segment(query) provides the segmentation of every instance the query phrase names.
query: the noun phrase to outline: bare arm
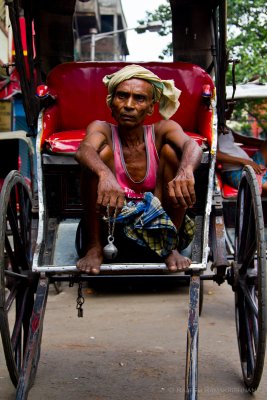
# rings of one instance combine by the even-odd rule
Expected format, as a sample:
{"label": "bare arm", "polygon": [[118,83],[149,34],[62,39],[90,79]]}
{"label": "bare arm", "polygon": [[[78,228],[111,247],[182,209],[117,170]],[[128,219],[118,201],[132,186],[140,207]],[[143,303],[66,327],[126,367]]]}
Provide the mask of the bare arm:
{"label": "bare arm", "polygon": [[245,165],[247,161],[249,161],[248,159],[232,156],[219,150],[217,150],[216,158],[218,162],[223,162],[241,166]]}
{"label": "bare arm", "polygon": [[99,154],[102,148],[108,144],[108,131],[106,125],[100,121],[95,121],[87,127],[86,135],[79,147],[75,155],[75,159],[83,166],[100,176],[102,172],[107,172],[108,168],[101,159]]}
{"label": "bare arm", "polygon": [[172,181],[168,183],[169,194],[174,204],[178,202],[178,205],[185,208],[192,207],[196,200],[195,190],[194,189],[195,181],[193,172],[197,167],[200,164],[202,152],[199,146],[193,139],[189,138],[184,144],[182,151],[182,156],[179,168],[176,176]]}
{"label": "bare arm", "polygon": [[234,137],[235,141],[243,144],[248,146],[252,146],[261,147],[264,142],[265,141],[257,138],[245,136],[241,134],[239,134],[231,129],[232,132]]}
{"label": "bare arm", "polygon": [[261,174],[265,169],[265,167],[264,165],[260,165],[254,162],[253,160],[239,157],[232,156],[226,153],[224,153],[218,150],[217,153],[217,157],[216,157],[218,162],[231,163],[229,164],[237,165],[242,167],[246,165],[248,165],[252,166],[252,167],[257,174]]}
{"label": "bare arm", "polygon": [[168,183],[168,192],[174,207],[184,207],[182,208],[192,207],[196,200],[194,185],[195,185],[194,172],[201,162],[202,151],[198,145],[194,140],[184,133],[181,127],[173,121],[164,121],[163,129],[165,129],[162,135],[162,143],[168,143],[180,153],[181,155],[179,166],[175,178]]}
{"label": "bare arm", "polygon": [[81,143],[80,146],[75,155],[75,159],[83,166],[97,175],[98,179],[97,208],[103,207],[105,208],[109,203],[111,210],[117,206],[119,212],[123,206],[124,200],[124,193],[117,181],[116,178],[111,170],[101,158],[100,154],[106,150],[110,149],[110,127],[105,122],[95,121],[88,126],[87,130],[87,134],[85,138]]}

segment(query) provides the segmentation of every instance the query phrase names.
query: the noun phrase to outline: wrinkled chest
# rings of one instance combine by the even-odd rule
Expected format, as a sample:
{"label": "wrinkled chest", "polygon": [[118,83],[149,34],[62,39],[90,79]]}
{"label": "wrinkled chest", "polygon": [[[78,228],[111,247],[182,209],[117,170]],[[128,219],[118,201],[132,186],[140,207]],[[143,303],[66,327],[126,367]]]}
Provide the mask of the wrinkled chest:
{"label": "wrinkled chest", "polygon": [[142,180],[145,176],[147,171],[147,155],[145,147],[145,145],[141,145],[136,148],[132,149],[128,148],[122,148],[123,156],[123,160],[122,160],[128,173],[134,181],[138,181]]}

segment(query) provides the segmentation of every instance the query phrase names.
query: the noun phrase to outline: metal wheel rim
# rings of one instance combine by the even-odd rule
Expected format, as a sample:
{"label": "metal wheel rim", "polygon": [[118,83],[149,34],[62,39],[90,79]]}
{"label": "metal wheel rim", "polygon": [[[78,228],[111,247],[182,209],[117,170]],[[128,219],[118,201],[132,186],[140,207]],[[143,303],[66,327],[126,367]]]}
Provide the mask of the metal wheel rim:
{"label": "metal wheel rim", "polygon": [[[28,221],[32,206],[31,195],[23,177],[16,171],[11,171],[7,176],[4,182],[0,196],[0,221],[2,229],[0,235],[0,327],[6,360],[7,365],[12,382],[16,387],[23,360],[23,351],[25,348],[28,328],[25,323],[26,316],[28,312],[30,298],[29,294],[30,288],[28,284],[24,285],[27,279],[18,278],[21,272],[30,270],[31,259],[30,242],[31,240]],[[10,323],[9,312],[12,307],[14,307],[14,321]],[[20,246],[25,245],[25,241],[27,246],[24,247],[24,254],[21,254]],[[19,255],[13,256],[19,249]],[[18,233],[21,234],[15,238]],[[16,276],[11,274],[15,272]],[[8,234],[9,230],[12,234]],[[20,264],[21,268],[17,268]]]}
{"label": "metal wheel rim", "polygon": [[[255,174],[251,167],[245,167],[239,189],[237,204],[238,205],[236,227],[236,249],[235,260],[236,264],[235,279],[236,284],[235,301],[236,323],[237,337],[242,371],[245,384],[248,390],[252,392],[256,390],[260,382],[264,364],[264,360],[266,336],[266,257],[264,230],[264,225],[262,211],[261,199]],[[253,212],[249,216],[248,222],[245,219],[246,215],[252,210],[248,210],[249,202]],[[249,243],[249,240],[253,240],[251,246],[242,250],[242,246]],[[251,222],[252,226],[248,223]]]}

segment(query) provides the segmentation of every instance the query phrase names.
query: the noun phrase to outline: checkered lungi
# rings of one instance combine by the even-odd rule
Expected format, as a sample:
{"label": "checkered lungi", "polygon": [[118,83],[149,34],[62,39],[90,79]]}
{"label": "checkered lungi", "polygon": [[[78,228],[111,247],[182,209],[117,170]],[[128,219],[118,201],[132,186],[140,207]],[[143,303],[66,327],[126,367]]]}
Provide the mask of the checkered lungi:
{"label": "checkered lungi", "polygon": [[154,196],[151,192],[145,192],[143,201],[130,201],[126,203],[121,212],[116,219],[116,223],[124,223],[124,232],[127,237],[137,242],[139,245],[148,247],[162,257],[166,257],[171,251],[178,248],[180,250],[188,246],[188,244],[192,241],[195,229],[194,223],[186,214],[182,228],[178,233],[175,226],[163,208],[158,198]]}

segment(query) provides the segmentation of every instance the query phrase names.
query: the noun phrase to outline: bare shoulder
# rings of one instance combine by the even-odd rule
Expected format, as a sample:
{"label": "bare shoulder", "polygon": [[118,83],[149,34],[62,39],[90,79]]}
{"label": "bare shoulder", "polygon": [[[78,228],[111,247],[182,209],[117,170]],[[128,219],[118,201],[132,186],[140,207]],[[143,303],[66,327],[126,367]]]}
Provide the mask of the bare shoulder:
{"label": "bare shoulder", "polygon": [[88,125],[86,131],[87,135],[102,134],[106,136],[110,136],[111,132],[111,129],[110,124],[105,121],[95,120]]}
{"label": "bare shoulder", "polygon": [[161,146],[165,144],[163,143],[171,143],[179,147],[183,146],[185,142],[189,140],[189,136],[185,134],[181,126],[176,122],[172,120],[163,120],[155,124],[155,135],[158,146]]}
{"label": "bare shoulder", "polygon": [[174,132],[184,134],[182,127],[175,121],[171,120],[161,120],[154,125],[155,127],[155,134],[157,134],[161,136],[162,134],[163,136],[171,132]]}
{"label": "bare shoulder", "polygon": [[96,151],[100,151],[103,147],[107,145],[111,146],[112,139],[111,136],[111,129],[110,124],[104,121],[96,120],[95,120],[88,125],[86,131],[86,135],[81,144],[81,148],[88,145],[92,145],[94,147]]}

